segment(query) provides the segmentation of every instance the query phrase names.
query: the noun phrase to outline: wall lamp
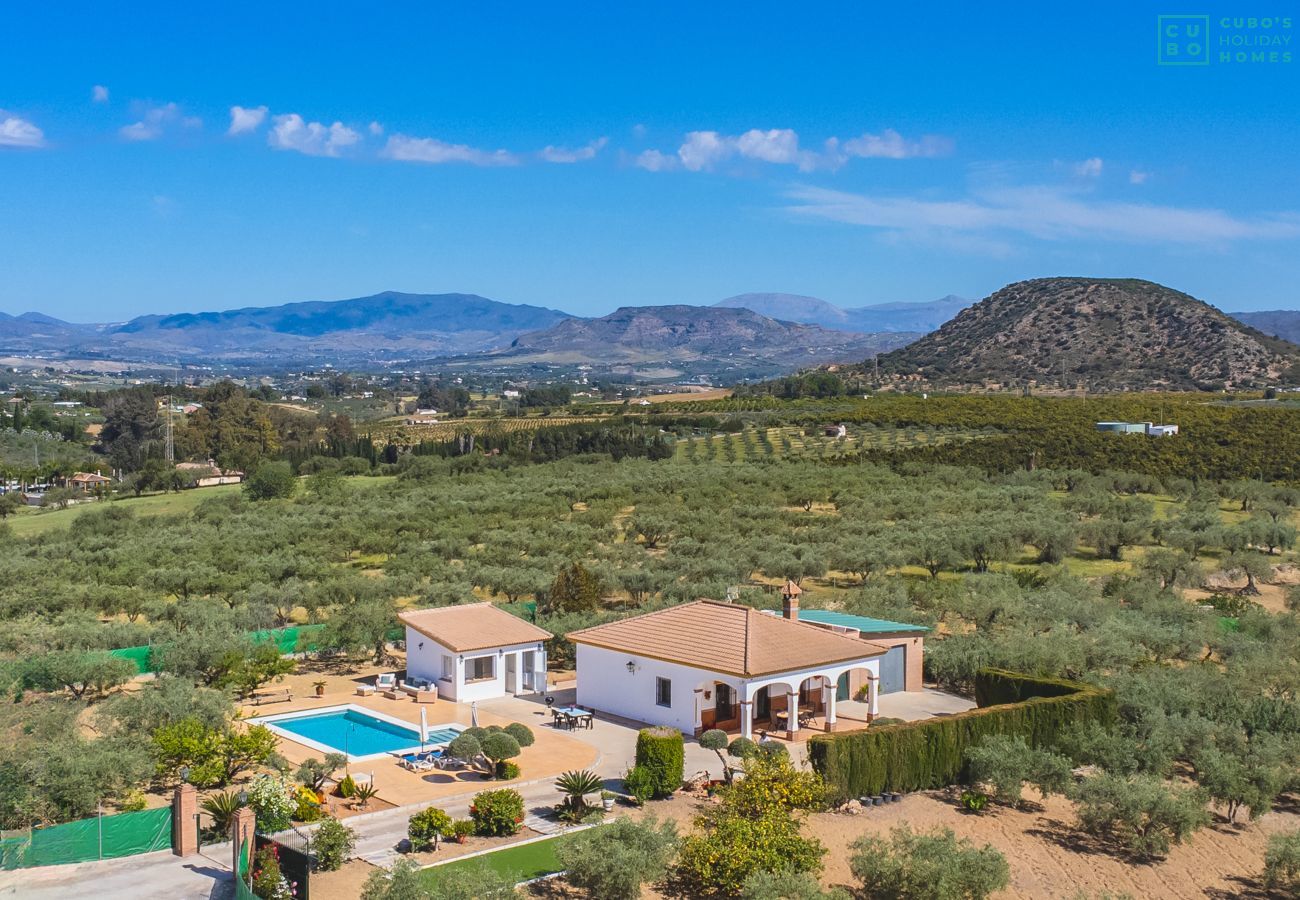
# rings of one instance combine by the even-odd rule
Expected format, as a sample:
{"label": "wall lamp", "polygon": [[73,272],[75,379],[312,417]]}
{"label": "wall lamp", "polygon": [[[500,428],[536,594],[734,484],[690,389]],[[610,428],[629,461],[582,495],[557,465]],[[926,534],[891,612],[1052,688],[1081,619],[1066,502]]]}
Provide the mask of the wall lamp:
{"label": "wall lamp", "polygon": [[634,661],[630,660],[626,663],[626,667],[629,673],[630,674],[634,674],[640,668]]}

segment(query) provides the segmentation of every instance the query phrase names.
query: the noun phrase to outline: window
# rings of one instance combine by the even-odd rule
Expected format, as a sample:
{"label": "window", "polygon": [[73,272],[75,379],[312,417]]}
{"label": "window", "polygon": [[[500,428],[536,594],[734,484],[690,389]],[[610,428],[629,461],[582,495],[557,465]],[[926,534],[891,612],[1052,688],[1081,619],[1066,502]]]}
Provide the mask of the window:
{"label": "window", "polygon": [[454,658],[450,655],[443,654],[442,659],[442,666],[441,679],[449,682],[454,680]]}
{"label": "window", "polygon": [[495,677],[495,656],[483,656],[466,660],[465,667],[465,681],[473,681],[491,679]]}
{"label": "window", "polygon": [[671,680],[660,677],[656,677],[656,705],[663,707],[671,707]]}

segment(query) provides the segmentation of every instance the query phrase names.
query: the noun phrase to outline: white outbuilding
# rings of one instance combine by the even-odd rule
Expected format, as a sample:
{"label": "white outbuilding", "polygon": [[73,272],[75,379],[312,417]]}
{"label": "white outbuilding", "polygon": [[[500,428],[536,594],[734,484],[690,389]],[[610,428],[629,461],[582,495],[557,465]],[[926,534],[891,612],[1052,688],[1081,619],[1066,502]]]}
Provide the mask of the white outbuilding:
{"label": "white outbuilding", "polygon": [[544,642],[552,636],[549,632],[487,602],[401,612],[398,617],[406,629],[407,672],[405,682],[417,685],[424,681],[436,686],[439,698],[465,703],[545,690],[546,683],[546,654]]}
{"label": "white outbuilding", "polygon": [[700,600],[570,633],[568,637],[576,644],[578,706],[640,722],[673,727],[694,736],[714,727],[750,738],[756,731],[784,732],[792,739],[801,727],[836,730],[838,689],[847,675],[863,685],[868,719],[878,715],[881,660],[888,648],[826,628],[798,621],[798,589],[787,590],[783,617],[769,615],[739,604]]}

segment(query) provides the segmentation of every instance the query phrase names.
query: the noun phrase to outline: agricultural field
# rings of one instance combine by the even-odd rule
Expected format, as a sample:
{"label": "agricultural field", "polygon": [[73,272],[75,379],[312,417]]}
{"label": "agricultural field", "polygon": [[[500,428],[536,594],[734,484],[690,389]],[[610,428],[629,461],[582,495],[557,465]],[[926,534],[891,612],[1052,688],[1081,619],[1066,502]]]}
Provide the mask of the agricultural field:
{"label": "agricultural field", "polygon": [[405,425],[398,418],[370,428],[369,434],[377,444],[390,443],[401,445],[410,445],[425,441],[435,442],[452,440],[462,435],[505,434],[578,424],[598,423],[608,418],[603,416],[523,416],[515,417],[473,418],[449,418],[436,424]]}
{"label": "agricultural field", "polygon": [[781,427],[746,427],[739,432],[686,437],[677,441],[675,459],[682,462],[715,461],[737,463],[759,460],[812,458],[826,461],[855,459],[870,451],[899,451],[941,445],[945,443],[978,439],[994,432],[955,428],[894,426],[867,423],[848,429],[845,437],[827,436],[821,428]]}

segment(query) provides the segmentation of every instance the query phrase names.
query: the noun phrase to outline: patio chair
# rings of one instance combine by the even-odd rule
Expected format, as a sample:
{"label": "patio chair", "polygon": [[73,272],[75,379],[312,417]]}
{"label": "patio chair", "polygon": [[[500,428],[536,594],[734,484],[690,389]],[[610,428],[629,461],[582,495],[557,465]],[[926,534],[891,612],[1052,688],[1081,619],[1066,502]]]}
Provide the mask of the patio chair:
{"label": "patio chair", "polygon": [[389,690],[394,689],[397,685],[396,673],[382,673],[376,676],[375,686],[379,690]]}

